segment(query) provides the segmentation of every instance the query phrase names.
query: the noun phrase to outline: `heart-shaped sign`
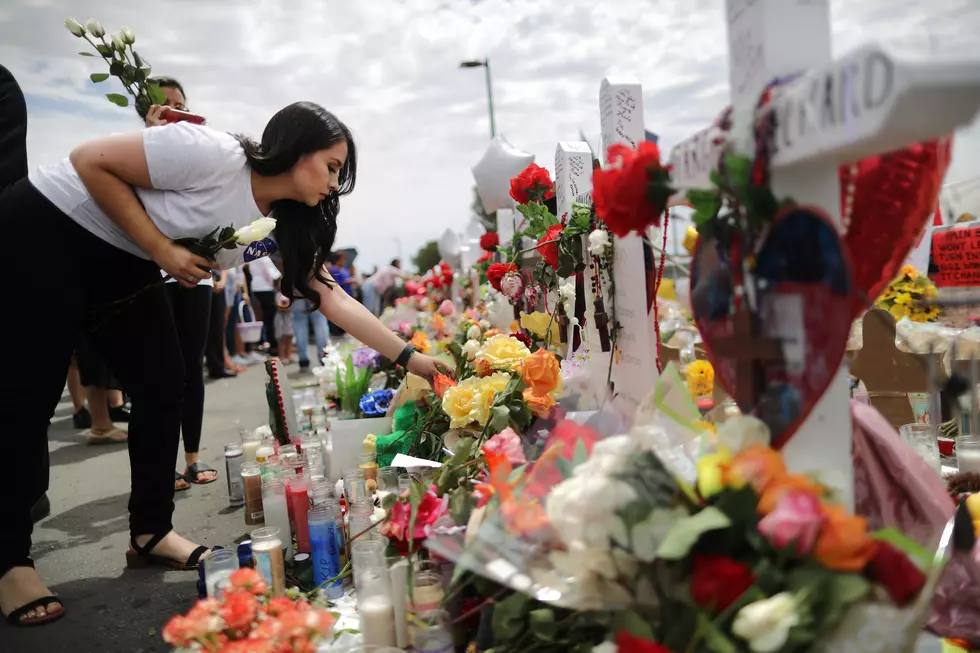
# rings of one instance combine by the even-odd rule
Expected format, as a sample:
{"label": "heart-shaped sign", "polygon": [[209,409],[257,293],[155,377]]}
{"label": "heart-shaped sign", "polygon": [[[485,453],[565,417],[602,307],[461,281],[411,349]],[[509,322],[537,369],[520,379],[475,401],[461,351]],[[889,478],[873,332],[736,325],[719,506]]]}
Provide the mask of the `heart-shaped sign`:
{"label": "heart-shaped sign", "polygon": [[844,242],[853,262],[852,276],[856,297],[855,314],[867,308],[896,276],[935,210],[941,184],[950,160],[951,137],[910,146],[884,155],[869,157],[851,165],[842,166],[839,173],[841,184],[841,209],[846,229]]}
{"label": "heart-shaped sign", "polygon": [[717,240],[700,239],[694,253],[691,268],[691,293],[693,314],[721,387],[733,397],[744,413],[753,413],[770,426],[774,448],[781,448],[804,421],[832,381],[843,358],[851,322],[852,289],[848,256],[833,224],[821,210],[808,207],[790,207],[777,216],[766,239],[755,254],[756,299],[751,303],[759,309],[750,313],[739,273],[732,270],[731,258]]}

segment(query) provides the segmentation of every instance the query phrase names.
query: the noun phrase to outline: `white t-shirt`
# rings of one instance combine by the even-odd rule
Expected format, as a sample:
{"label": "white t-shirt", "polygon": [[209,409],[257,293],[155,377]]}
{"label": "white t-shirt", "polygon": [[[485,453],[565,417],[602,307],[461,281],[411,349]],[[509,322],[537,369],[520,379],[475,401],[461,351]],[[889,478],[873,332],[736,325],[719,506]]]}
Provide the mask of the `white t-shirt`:
{"label": "white t-shirt", "polygon": [[273,262],[267,256],[250,261],[248,265],[251,275],[251,290],[254,292],[271,292],[275,290],[275,282],[283,276]]}
{"label": "white t-shirt", "polygon": [[393,266],[388,265],[381,268],[365,282],[372,284],[379,293],[383,293],[389,289],[395,283],[395,279],[400,277],[401,271]]}
{"label": "white t-shirt", "polygon": [[[134,188],[148,215],[159,230],[168,238],[203,237],[217,228],[232,226],[238,229],[262,217],[252,195],[250,171],[242,147],[232,135],[208,127],[180,122],[142,130],[143,144],[152,188]],[[124,230],[107,216],[91,197],[68,158],[54,164],[30,171],[29,179],[41,194],[81,226],[104,241],[140,258],[150,258]],[[221,250],[216,258],[220,268],[228,269],[277,252],[275,237],[271,237],[234,250]]]}

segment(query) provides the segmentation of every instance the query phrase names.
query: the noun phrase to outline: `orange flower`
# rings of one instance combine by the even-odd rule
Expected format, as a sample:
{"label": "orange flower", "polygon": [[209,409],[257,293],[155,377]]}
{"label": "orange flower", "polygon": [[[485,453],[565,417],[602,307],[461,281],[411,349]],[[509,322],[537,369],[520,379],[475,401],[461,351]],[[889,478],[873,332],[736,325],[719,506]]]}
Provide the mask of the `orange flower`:
{"label": "orange flower", "polygon": [[911,264],[903,266],[901,271],[902,275],[903,275],[909,279],[913,279],[917,277],[918,273],[915,267]]}
{"label": "orange flower", "polygon": [[555,405],[555,399],[549,394],[536,394],[533,388],[526,388],[523,392],[523,399],[534,416],[541,418],[545,418],[549,415],[551,410]]}
{"label": "orange flower", "polygon": [[430,325],[432,329],[438,332],[445,331],[446,325],[444,318],[438,314],[432,316],[430,321]]}
{"label": "orange flower", "polygon": [[446,374],[437,374],[433,380],[433,389],[436,395],[441,399],[448,389],[457,385],[456,381]]}
{"label": "orange flower", "polygon": [[475,368],[477,375],[481,378],[487,377],[491,375],[493,371],[490,364],[486,359],[478,358],[475,362]]}
{"label": "orange flower", "polygon": [[538,395],[546,395],[555,391],[561,386],[561,372],[559,363],[555,355],[545,349],[539,349],[524,359],[521,372],[524,382]]}
{"label": "orange flower", "polygon": [[750,483],[757,494],[762,495],[770,483],[787,475],[785,465],[779,453],[772,449],[761,445],[752,445],[736,457],[724,471],[723,484],[727,487],[741,487]]}
{"label": "orange flower", "polygon": [[801,492],[820,499],[824,493],[824,488],[807,476],[801,475],[786,475],[772,479],[761,495],[757,509],[760,514],[766,515],[773,511],[782,497],[789,492]]}
{"label": "orange flower", "polygon": [[259,572],[252,568],[244,567],[235,571],[229,578],[229,589],[234,590],[243,590],[257,596],[266,594],[269,590],[269,586]]}
{"label": "orange flower", "polygon": [[484,333],[484,339],[488,339],[492,337],[501,333],[499,329],[493,328],[491,328]]}
{"label": "orange flower", "polygon": [[826,505],[824,509],[826,519],[812,553],[815,559],[829,569],[846,572],[861,572],[876,554],[876,543],[868,536],[866,520],[862,517],[850,514],[842,507],[837,505]]}
{"label": "orange flower", "polygon": [[428,336],[423,331],[416,331],[412,336],[410,343],[415,349],[421,353],[426,353],[430,347]]}
{"label": "orange flower", "polygon": [[239,632],[243,634],[247,633],[257,618],[260,605],[254,596],[246,591],[235,591],[224,596],[220,614],[228,630]]}

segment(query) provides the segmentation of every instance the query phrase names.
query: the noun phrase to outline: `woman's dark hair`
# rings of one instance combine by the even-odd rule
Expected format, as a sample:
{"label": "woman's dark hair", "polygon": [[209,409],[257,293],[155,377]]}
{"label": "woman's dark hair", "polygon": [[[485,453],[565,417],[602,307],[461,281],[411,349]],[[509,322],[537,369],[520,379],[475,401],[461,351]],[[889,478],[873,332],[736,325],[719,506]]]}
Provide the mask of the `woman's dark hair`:
{"label": "woman's dark hair", "polygon": [[282,293],[290,299],[305,298],[319,306],[321,295],[310,286],[311,277],[331,287],[333,283],[322,271],[331,251],[336,234],[339,209],[339,196],[352,192],[355,186],[357,161],[354,139],[348,127],[321,106],[310,102],[297,102],[282,109],[271,118],[265,129],[260,144],[242,135],[236,136],[243,148],[251,169],[261,176],[275,176],[289,171],[302,156],[329,148],[341,142],[348,143],[348,155],[339,173],[339,190],[312,207],[294,200],[278,200],[272,204],[272,215],[277,221],[275,232],[283,262]]}
{"label": "woman's dark hair", "polygon": [[[166,76],[154,76],[147,79],[149,81],[154,82],[163,88],[174,88],[180,91],[187,103],[187,94],[178,80],[172,77]],[[137,103],[136,107],[140,118],[145,121],[147,112],[150,107]]]}

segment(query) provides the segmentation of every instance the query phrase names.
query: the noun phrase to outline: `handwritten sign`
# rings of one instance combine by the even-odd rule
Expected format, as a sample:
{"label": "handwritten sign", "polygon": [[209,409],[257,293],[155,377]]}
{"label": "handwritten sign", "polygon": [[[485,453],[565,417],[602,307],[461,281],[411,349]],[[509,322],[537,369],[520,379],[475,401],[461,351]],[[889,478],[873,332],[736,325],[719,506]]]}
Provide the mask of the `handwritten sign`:
{"label": "handwritten sign", "polygon": [[711,187],[710,172],[718,168],[718,164],[725,143],[721,132],[715,125],[698,132],[690,138],[674,147],[671,151],[669,162],[673,167],[671,178],[673,185],[680,190],[703,189]]}
{"label": "handwritten sign", "polygon": [[955,287],[980,286],[980,224],[972,223],[968,226],[938,228],[933,232],[932,245],[933,260],[938,269],[938,273],[932,277],[936,287]]}
{"label": "handwritten sign", "polygon": [[592,185],[592,159],[591,150],[586,142],[559,142],[555,153],[555,183],[557,216],[560,221],[570,212],[572,202],[581,194],[590,192]]}
{"label": "handwritten sign", "polygon": [[633,82],[614,82],[606,77],[600,87],[600,109],[602,160],[612,144],[620,143],[635,148],[645,137],[643,125],[643,101],[641,84]]}

